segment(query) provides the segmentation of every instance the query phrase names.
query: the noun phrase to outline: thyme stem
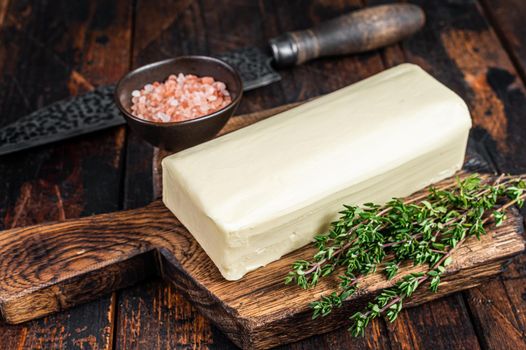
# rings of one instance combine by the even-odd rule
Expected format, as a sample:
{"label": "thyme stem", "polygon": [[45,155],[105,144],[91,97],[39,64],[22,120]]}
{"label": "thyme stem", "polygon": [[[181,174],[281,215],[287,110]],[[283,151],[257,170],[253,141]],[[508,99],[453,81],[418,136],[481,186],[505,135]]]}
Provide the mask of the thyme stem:
{"label": "thyme stem", "polygon": [[338,271],[341,282],[338,290],[331,293],[312,303],[313,318],[328,315],[334,307],[339,307],[358,290],[360,278],[382,267],[387,278],[392,280],[399,272],[399,265],[407,262],[430,267],[426,273],[412,273],[401,276],[393,286],[384,290],[364,310],[351,316],[352,323],[350,330],[353,336],[363,335],[366,327],[371,320],[384,314],[389,321],[394,321],[402,308],[403,302],[424,282],[429,281],[429,290],[436,292],[440,284],[440,279],[451,262],[451,255],[469,238],[484,235],[490,219],[498,226],[506,219],[506,210],[515,205],[521,207],[526,199],[524,176],[501,175],[493,179],[476,175],[463,175],[438,187],[431,187],[427,193],[423,193],[406,200],[394,199],[382,206],[369,203],[362,206],[345,206],[338,221],[332,223],[329,232],[315,237],[315,244],[318,250],[311,260],[300,260],[295,262],[286,278],[285,283],[294,282],[302,288],[313,288],[319,280]]}

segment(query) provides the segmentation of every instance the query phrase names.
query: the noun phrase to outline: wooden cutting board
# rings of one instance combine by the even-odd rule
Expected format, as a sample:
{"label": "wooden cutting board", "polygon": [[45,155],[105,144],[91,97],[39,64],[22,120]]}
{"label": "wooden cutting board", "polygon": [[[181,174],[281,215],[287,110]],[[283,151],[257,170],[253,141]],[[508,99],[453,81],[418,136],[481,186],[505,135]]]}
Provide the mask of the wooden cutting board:
{"label": "wooden cutting board", "polygon": [[[98,296],[138,282],[153,275],[158,275],[176,285],[201,312],[225,332],[228,337],[243,348],[260,349],[294,341],[348,324],[346,318],[394,281],[389,282],[380,274],[368,275],[361,283],[363,290],[347,301],[343,307],[324,319],[312,320],[308,304],[336,287],[337,280],[324,281],[314,290],[302,290],[294,286],[284,286],[283,280],[294,260],[311,257],[314,248],[306,247],[290,254],[278,261],[250,273],[239,281],[230,282],[223,279],[211,261],[185,228],[164,206],[159,200],[144,208],[10,230],[0,232],[0,313],[7,323],[20,323],[94,299]],[[470,240],[453,254],[454,263],[450,265],[438,293],[434,294],[424,289],[417,292],[408,306],[425,302],[450,293],[475,286],[500,272],[504,264],[524,250],[522,219],[516,210],[512,210],[505,223],[497,229],[493,228],[480,241]],[[292,106],[290,105],[260,113],[232,118],[223,133],[249,124]],[[402,271],[422,271],[424,267],[408,267]],[[478,166],[475,158],[471,160]]]}

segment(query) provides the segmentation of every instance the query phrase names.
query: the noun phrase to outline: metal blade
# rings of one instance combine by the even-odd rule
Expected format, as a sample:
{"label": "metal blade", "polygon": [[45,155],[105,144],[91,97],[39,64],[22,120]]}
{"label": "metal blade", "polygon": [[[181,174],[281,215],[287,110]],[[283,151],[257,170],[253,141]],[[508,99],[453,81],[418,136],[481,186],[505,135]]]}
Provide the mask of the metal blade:
{"label": "metal blade", "polygon": [[[66,139],[91,132],[108,128],[126,123],[115,103],[113,98],[114,86],[103,86],[83,95],[56,102],[25,116],[13,123],[0,128],[0,155],[6,154],[36,146]],[[271,58],[256,48],[244,48],[217,56],[226,61],[238,70],[243,81],[245,91],[268,85],[281,79],[280,75],[270,66]]]}
{"label": "metal blade", "polygon": [[36,146],[65,139],[114,126],[125,124],[125,121],[113,100],[114,86],[105,86],[96,89],[83,95],[56,102],[21,118],[15,122],[0,129],[0,155],[6,154]]}
{"label": "metal blade", "polygon": [[247,91],[273,83],[281,80],[281,76],[272,68],[271,63],[272,59],[269,55],[265,55],[261,50],[255,47],[248,47],[232,51],[228,53],[216,56],[225,61],[234,67],[239,73],[243,82],[243,90]]}

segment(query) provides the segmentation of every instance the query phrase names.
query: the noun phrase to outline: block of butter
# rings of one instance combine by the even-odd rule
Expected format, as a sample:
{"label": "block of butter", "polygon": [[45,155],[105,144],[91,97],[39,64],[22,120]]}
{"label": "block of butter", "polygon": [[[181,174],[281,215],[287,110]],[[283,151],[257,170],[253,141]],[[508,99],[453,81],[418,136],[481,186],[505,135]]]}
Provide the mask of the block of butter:
{"label": "block of butter", "polygon": [[242,129],[170,156],[163,160],[163,201],[192,234],[227,280],[236,280],[249,272],[309,243],[315,234],[322,233],[336,217],[343,204],[382,203],[394,197],[406,196],[432,183],[452,175],[462,167],[471,121],[468,109],[462,99],[416,65],[402,64],[357,83]]}

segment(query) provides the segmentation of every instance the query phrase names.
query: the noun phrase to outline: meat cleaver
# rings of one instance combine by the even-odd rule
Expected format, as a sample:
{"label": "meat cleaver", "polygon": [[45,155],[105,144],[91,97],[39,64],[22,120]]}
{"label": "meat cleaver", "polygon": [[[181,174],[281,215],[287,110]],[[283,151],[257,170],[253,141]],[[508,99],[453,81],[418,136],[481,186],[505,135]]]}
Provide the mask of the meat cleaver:
{"label": "meat cleaver", "polygon": [[[283,68],[301,64],[319,57],[344,55],[368,51],[392,44],[415,33],[424,25],[425,15],[419,6],[408,4],[391,4],[372,7],[352,12],[322,23],[310,29],[286,33],[270,40],[268,47],[263,50],[255,47],[244,48],[216,56],[226,61],[238,70],[243,81],[245,91],[268,85],[281,79],[274,67]],[[21,118],[15,122],[0,129],[0,155],[6,154],[36,146],[119,125],[126,123],[114,103],[113,96],[114,86],[103,86],[83,95],[56,102]]]}

